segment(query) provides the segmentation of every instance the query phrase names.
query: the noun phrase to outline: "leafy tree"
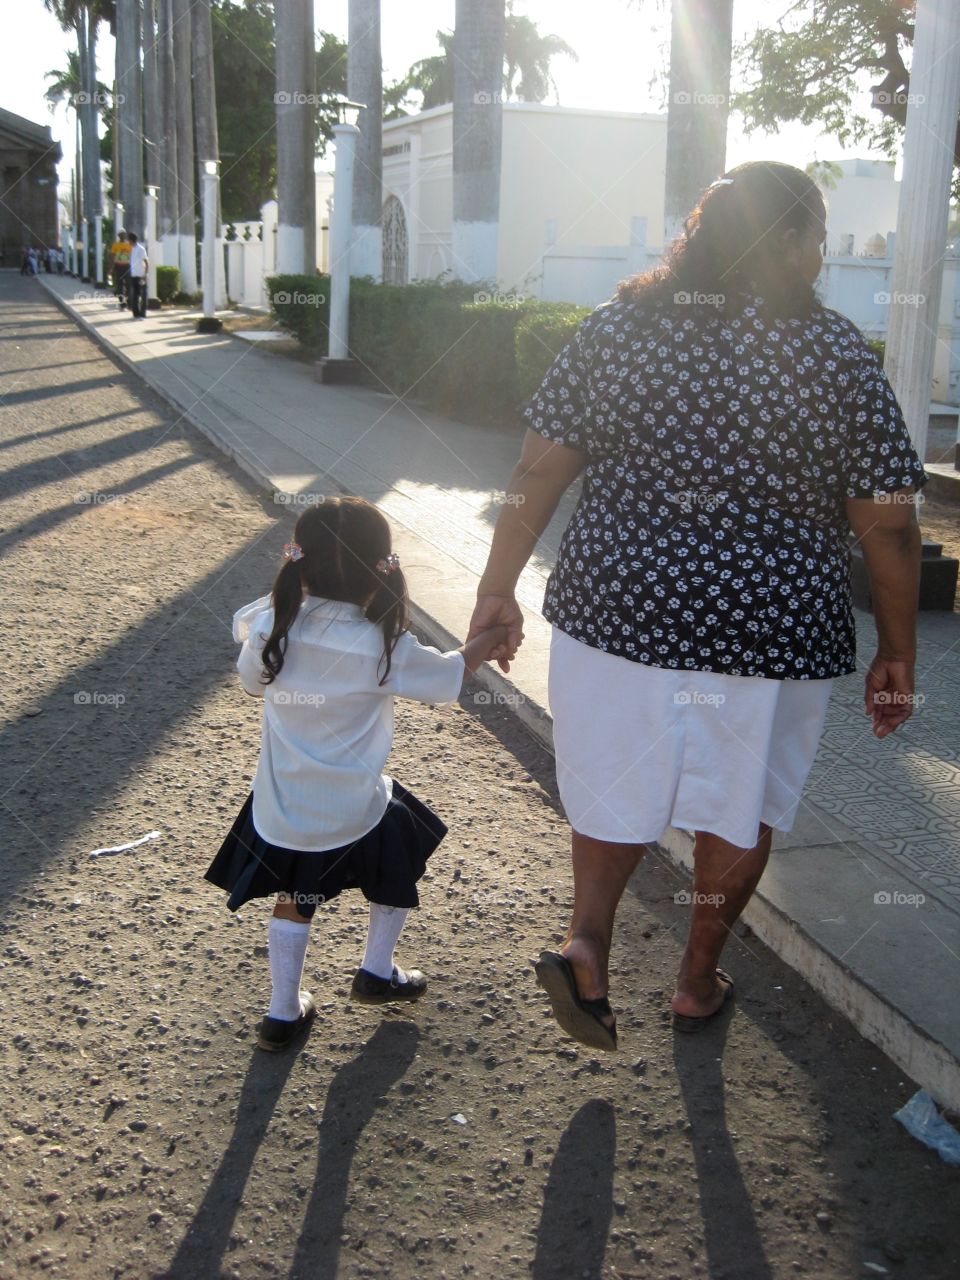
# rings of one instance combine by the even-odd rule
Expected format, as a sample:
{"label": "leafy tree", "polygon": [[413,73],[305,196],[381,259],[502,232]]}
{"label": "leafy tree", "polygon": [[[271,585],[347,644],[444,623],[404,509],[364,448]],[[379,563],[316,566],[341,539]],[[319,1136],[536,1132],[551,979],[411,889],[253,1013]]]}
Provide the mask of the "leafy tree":
{"label": "leafy tree", "polygon": [[[511,4],[505,18],[503,94],[524,102],[541,102],[552,92],[556,95],[556,86],[551,73],[551,64],[557,56],[578,57],[573,48],[558,36],[540,33],[535,23],[527,17],[513,14]],[[452,101],[454,84],[453,32],[437,31],[437,39],[441,51],[413,64],[405,77],[384,89],[385,116],[394,119],[415,110],[426,110]]]}
{"label": "leafy tree", "polygon": [[[742,113],[746,129],[774,132],[782,120],[817,125],[845,145],[865,142],[893,157],[899,148],[905,123],[910,79],[906,64],[914,39],[915,0],[794,0],[775,27],[761,27],[737,49],[737,58],[749,87],[733,95],[732,108]],[[871,77],[870,107],[864,110],[865,80]],[[960,127],[954,145],[956,162],[960,164]]]}

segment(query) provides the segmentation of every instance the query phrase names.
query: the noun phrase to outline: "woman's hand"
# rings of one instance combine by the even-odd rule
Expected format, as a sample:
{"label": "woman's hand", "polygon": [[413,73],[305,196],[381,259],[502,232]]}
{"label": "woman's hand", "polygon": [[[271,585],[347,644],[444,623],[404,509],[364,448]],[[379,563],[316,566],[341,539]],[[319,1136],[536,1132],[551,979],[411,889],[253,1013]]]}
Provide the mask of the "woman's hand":
{"label": "woman's hand", "polygon": [[865,714],[872,717],[874,735],[880,739],[889,735],[912,715],[916,700],[914,689],[914,666],[912,662],[885,659],[878,654],[874,658],[867,672],[865,688]]}
{"label": "woman's hand", "polygon": [[468,634],[468,642],[476,636],[494,627],[502,626],[506,627],[506,640],[490,656],[490,660],[496,660],[501,670],[508,674],[510,665],[523,641],[523,615],[513,595],[481,594],[478,598],[472,617]]}

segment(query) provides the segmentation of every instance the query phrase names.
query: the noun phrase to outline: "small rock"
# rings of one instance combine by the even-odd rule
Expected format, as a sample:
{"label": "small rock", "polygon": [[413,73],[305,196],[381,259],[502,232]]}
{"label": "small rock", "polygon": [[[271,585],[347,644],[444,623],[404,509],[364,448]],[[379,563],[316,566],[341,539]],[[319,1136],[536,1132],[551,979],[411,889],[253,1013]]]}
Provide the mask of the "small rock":
{"label": "small rock", "polygon": [[455,1123],[462,1126],[467,1125],[468,1122],[466,1117],[460,1113],[456,1113],[451,1116],[451,1120]]}

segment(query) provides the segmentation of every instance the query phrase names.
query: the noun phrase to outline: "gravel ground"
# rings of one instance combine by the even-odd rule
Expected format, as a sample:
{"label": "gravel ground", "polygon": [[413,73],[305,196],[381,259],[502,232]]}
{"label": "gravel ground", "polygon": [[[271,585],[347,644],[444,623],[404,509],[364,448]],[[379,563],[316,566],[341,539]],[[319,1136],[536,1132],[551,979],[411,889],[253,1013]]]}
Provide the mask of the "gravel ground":
{"label": "gravel ground", "polygon": [[[0,272],[0,434],[8,683],[2,739],[3,806],[0,1013],[0,1280],[44,1274],[78,1280],[420,1277],[778,1280],[799,1275],[829,1280],[884,1273],[910,1280],[953,1280],[960,1270],[960,1175],[913,1141],[890,1118],[914,1086],[746,932],[724,957],[738,981],[739,1002],[725,1025],[675,1045],[666,1008],[684,925],[677,874],[655,859],[642,868],[623,908],[611,965],[623,1052],[598,1059],[557,1034],[528,963],[564,924],[571,897],[566,831],[555,800],[549,759],[500,708],[476,704],[472,688],[450,709],[400,705],[391,770],[444,814],[452,832],[434,858],[398,956],[428,973],[431,991],[419,1007],[383,1013],[346,1000],[365,930],[364,903],[347,897],[317,916],[305,971],[321,1014],[299,1051],[270,1057],[255,1050],[252,1036],[268,995],[265,902],[232,916],[201,875],[243,798],[256,761],[259,709],[235,681],[229,619],[234,608],[267,588],[290,520],[79,333],[30,281]],[[159,836],[127,852],[91,859],[90,852],[153,832]]]}

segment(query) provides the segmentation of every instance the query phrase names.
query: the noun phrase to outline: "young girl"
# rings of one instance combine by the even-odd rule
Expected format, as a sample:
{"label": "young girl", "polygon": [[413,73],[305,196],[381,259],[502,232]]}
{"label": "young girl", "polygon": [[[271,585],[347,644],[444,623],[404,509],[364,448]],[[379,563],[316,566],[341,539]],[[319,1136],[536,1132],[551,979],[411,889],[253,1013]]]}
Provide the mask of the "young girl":
{"label": "young girl", "polygon": [[407,629],[407,589],[383,514],[361,498],[327,498],[300,516],[271,594],[237,611],[233,638],[244,643],[237,665],[246,692],[264,698],[260,757],[251,792],[205,877],[230,894],[227,905],[233,911],[252,898],[278,894],[268,936],[273,998],[257,1034],[260,1049],[282,1050],[315,1015],[313,998],[299,987],[310,925],[317,903],[329,901],[346,888],[360,888],[371,905],[366,950],[350,996],[367,1005],[420,998],[428,984],[419,971],[403,972],[392,956],[409,909],[420,904],[416,887],[428,858],[446,834],[446,826],[425,804],[381,772],[391,746],[395,695],[433,704],[456,700],[465,674],[492,657],[507,657],[505,628],[499,625],[479,634],[461,649],[444,654],[420,644]]}

